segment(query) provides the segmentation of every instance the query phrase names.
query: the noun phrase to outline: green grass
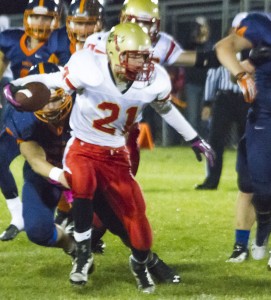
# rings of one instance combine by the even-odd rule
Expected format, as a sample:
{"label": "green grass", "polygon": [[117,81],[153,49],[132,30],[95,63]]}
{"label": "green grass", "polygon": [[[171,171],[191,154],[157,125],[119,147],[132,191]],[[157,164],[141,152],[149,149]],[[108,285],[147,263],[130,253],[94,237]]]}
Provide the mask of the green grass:
{"label": "green grass", "polygon": [[[96,270],[90,277],[88,284],[83,288],[78,289],[70,286],[68,279],[71,268],[70,259],[59,249],[40,247],[28,241],[24,232],[19,234],[16,240],[9,242],[0,242],[0,299],[36,300],[43,299],[63,300],[70,299],[117,299],[209,299],[270,299],[270,287],[271,275],[266,269],[266,261],[254,261],[250,259],[242,264],[228,264],[224,262],[231,253],[234,239],[234,219],[235,201],[237,192],[235,166],[235,151],[226,151],[223,172],[219,189],[215,191],[197,191],[193,189],[194,184],[202,182],[205,175],[205,164],[197,162],[191,149],[183,147],[177,148],[157,148],[152,151],[145,150],[141,151],[141,163],[137,178],[143,189],[147,204],[147,213],[153,228],[154,238],[153,249],[170,265],[180,272],[183,283],[177,286],[167,285],[158,285],[154,295],[142,295],[137,291],[134,279],[128,268],[128,262],[129,250],[122,245],[118,238],[108,233],[104,237],[107,247],[104,255],[95,255]],[[4,230],[9,223],[10,219],[2,194],[0,204],[1,209],[0,230]],[[12,166],[13,172],[17,174],[17,182],[21,187],[21,171],[22,159],[17,159]]]}

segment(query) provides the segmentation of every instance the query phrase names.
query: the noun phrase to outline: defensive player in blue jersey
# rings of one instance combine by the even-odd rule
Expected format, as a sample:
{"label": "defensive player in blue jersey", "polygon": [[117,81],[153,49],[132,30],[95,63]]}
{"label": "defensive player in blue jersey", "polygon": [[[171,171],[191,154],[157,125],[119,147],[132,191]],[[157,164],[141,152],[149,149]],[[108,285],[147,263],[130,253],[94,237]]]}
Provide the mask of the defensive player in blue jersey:
{"label": "defensive player in blue jersey", "polygon": [[[67,50],[62,52],[58,49],[58,40],[55,38],[49,39],[51,34],[59,25],[59,5],[53,0],[31,0],[27,5],[24,14],[24,29],[12,29],[6,30],[0,33],[0,77],[2,76],[9,62],[14,78],[23,77],[27,75],[31,66],[44,61],[49,61],[56,62],[60,64],[65,64],[69,58],[67,54]],[[1,132],[0,139],[0,187],[5,198],[12,218],[10,225],[3,233],[0,237],[1,240],[5,241],[13,239],[23,228],[22,207],[21,201],[18,195],[18,190],[14,179],[9,167],[14,158],[19,155],[19,150],[15,140],[8,134],[4,128]],[[53,53],[58,52],[58,57]]]}
{"label": "defensive player in blue jersey", "polygon": [[[271,126],[271,87],[270,83],[271,69],[271,25],[270,14],[258,13],[250,13],[246,18],[241,21],[236,33],[220,41],[216,46],[217,55],[222,64],[225,65],[236,78],[241,88],[244,95],[245,101],[252,103],[251,109],[249,111],[243,147],[239,147],[238,165],[239,175],[241,179],[239,189],[245,193],[254,193],[253,202],[257,217],[257,221],[256,246],[260,248],[264,246],[269,237],[271,226],[271,168],[270,164],[271,142],[271,136],[270,132]],[[250,76],[236,58],[236,53],[245,49],[252,49],[253,56],[253,63],[255,67],[255,74],[254,79]]]}
{"label": "defensive player in blue jersey", "polygon": [[[24,224],[26,233],[29,239],[38,245],[63,248],[66,253],[70,254],[74,251],[75,245],[74,241],[64,230],[61,226],[54,224],[54,212],[61,195],[66,193],[60,186],[46,179],[34,172],[35,169],[41,167],[43,160],[48,161],[55,165],[62,166],[62,157],[65,146],[70,137],[69,117],[72,106],[72,97],[64,92],[62,89],[58,89],[53,92],[49,103],[41,110],[34,113],[28,112],[19,112],[7,103],[5,124],[12,135],[12,138],[17,140],[21,152],[26,160],[24,164],[23,171],[24,182],[22,195]],[[40,63],[31,70],[29,74],[34,74],[58,72],[60,68],[56,65],[51,63]]]}

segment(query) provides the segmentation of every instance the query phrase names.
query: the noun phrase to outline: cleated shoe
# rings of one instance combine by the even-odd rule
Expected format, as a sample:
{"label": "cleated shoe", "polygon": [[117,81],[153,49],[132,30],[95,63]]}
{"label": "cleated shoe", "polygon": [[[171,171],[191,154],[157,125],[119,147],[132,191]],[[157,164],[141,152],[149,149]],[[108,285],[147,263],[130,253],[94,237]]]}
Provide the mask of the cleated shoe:
{"label": "cleated shoe", "polygon": [[226,262],[237,263],[241,263],[248,259],[249,253],[248,249],[244,246],[241,244],[235,243],[232,255],[229,258]]}
{"label": "cleated shoe", "polygon": [[106,247],[106,245],[103,240],[102,241],[101,239],[97,241],[96,244],[93,244],[92,242],[91,248],[92,252],[96,254],[104,254],[104,251]]}
{"label": "cleated shoe", "polygon": [[0,236],[0,240],[4,241],[8,241],[12,240],[18,235],[20,231],[15,225],[11,224]]}
{"label": "cleated shoe", "polygon": [[129,258],[129,262],[130,268],[132,272],[135,277],[137,283],[138,289],[144,293],[149,294],[154,293],[155,289],[155,285],[147,268],[145,263],[140,263],[135,260],[132,255]]}
{"label": "cleated shoe", "polygon": [[76,256],[74,260],[72,270],[70,274],[70,282],[75,285],[85,285],[87,282],[89,273],[93,267],[94,261],[94,259],[90,251],[90,240],[87,240],[77,243]]}
{"label": "cleated shoe", "polygon": [[59,225],[64,228],[69,224],[72,222],[72,217],[71,212],[65,212],[61,210],[57,209],[56,214],[55,221],[53,222]]}
{"label": "cleated shoe", "polygon": [[169,283],[178,284],[181,282],[181,278],[178,274],[159,258],[157,254],[153,253],[152,258],[148,261],[147,266],[149,272],[158,282],[163,283]]}
{"label": "cleated shoe", "polygon": [[252,243],[251,248],[251,255],[254,260],[260,260],[266,257],[268,251],[267,246],[267,242],[266,240],[262,246],[257,246],[256,241],[255,239]]}

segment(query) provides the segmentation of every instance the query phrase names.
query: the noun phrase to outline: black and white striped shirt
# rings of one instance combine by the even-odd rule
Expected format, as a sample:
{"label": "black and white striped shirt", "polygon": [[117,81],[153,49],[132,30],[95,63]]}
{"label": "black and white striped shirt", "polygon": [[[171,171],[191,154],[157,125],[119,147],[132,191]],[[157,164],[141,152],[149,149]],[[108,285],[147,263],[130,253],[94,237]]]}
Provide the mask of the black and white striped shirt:
{"label": "black and white striped shirt", "polygon": [[216,95],[218,91],[231,91],[234,93],[241,93],[241,91],[238,85],[233,83],[230,78],[230,73],[225,67],[221,66],[218,68],[212,68],[208,70],[205,85],[205,89],[204,100],[207,101],[214,101]]}

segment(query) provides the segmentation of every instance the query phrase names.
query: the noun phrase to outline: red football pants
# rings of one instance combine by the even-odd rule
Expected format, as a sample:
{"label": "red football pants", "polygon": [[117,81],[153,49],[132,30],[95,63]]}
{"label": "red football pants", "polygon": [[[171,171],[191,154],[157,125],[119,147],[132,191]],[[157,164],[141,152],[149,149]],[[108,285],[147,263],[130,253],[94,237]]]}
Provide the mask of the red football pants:
{"label": "red football pants", "polygon": [[71,173],[65,172],[66,177],[72,189],[74,198],[86,198],[93,199],[95,191],[98,189],[111,207],[114,212],[123,225],[127,232],[132,246],[138,250],[150,250],[152,242],[152,234],[149,222],[146,216],[146,208],[145,203],[141,189],[131,173],[129,154],[126,147],[116,148],[105,147],[89,144],[75,138],[65,157],[65,164]]}

